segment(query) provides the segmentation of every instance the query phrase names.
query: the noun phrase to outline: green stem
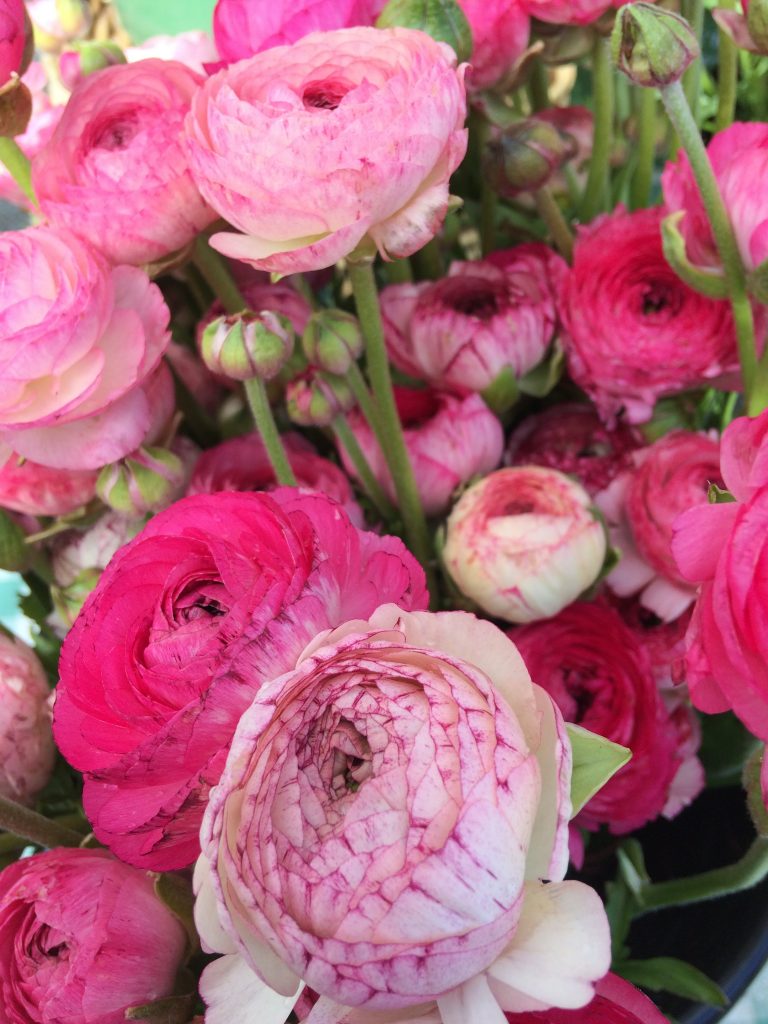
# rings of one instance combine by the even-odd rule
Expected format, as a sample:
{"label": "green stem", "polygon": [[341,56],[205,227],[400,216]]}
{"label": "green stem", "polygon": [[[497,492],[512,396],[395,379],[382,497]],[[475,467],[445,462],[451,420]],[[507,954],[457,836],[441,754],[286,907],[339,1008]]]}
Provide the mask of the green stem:
{"label": "green stem", "polygon": [[754,415],[755,403],[768,398],[764,371],[757,380],[757,365],[753,313],[747,292],[745,274],[733,230],[699,131],[687,103],[681,83],[675,82],[661,89],[660,93],[670,120],[687,155],[703,201],[722,263],[733,315],[748,413]]}
{"label": "green stem", "polygon": [[370,427],[381,441],[382,433],[379,415],[376,405],[358,364],[353,363],[347,373],[346,378],[358,405]]}
{"label": "green stem", "polygon": [[699,902],[741,892],[758,884],[768,876],[768,840],[759,838],[754,840],[750,848],[741,859],[730,865],[677,880],[646,884],[639,891],[640,914],[653,910]]}
{"label": "green stem", "polygon": [[248,308],[248,304],[233,279],[222,257],[210,246],[207,237],[200,235],[196,240],[193,252],[193,262],[215,294],[228,314],[240,313]]}
{"label": "green stem", "polygon": [[304,274],[298,273],[291,276],[289,279],[295,289],[307,302],[314,311],[318,308],[318,304],[317,299]]}
{"label": "green stem", "polygon": [[0,160],[29,200],[36,208],[37,200],[31,182],[30,162],[13,138],[0,137]]}
{"label": "green stem", "polygon": [[437,280],[443,276],[445,268],[442,255],[437,238],[433,237],[426,245],[413,256],[413,260],[416,266],[420,279]]}
{"label": "green stem", "polygon": [[429,585],[431,575],[432,547],[428,529],[396,406],[386,349],[372,261],[366,260],[358,262],[350,261],[349,271],[359,318],[365,339],[368,374],[372,388],[383,439],[382,449],[394,482],[398,503],[410,547],[425,569]]}
{"label": "green stem", "polygon": [[409,258],[405,257],[400,259],[392,260],[384,265],[384,273],[389,284],[410,283],[413,281],[413,273]]}
{"label": "green stem", "polygon": [[657,117],[657,94],[655,89],[643,88],[636,90],[638,135],[637,142],[637,159],[630,189],[630,208],[635,211],[648,205],[653,177],[656,141]]}
{"label": "green stem", "polygon": [[297,482],[284,448],[274,418],[264,383],[260,378],[255,377],[245,381],[245,391],[253,417],[278,483],[287,486],[296,486]]}
{"label": "green stem", "polygon": [[84,836],[6,798],[0,796],[0,829],[40,846],[51,848],[59,846],[79,846]]}
{"label": "green stem", "polygon": [[352,462],[363,487],[379,513],[385,520],[392,521],[395,517],[395,511],[381,486],[375,477],[368,461],[349,425],[344,415],[340,414],[334,419],[332,426],[338,442],[344,447]]}
{"label": "green stem", "polygon": [[534,193],[535,200],[538,212],[548,228],[555,246],[566,261],[571,264],[573,253],[573,236],[558,204],[554,198],[550,189],[545,186]]}
{"label": "green stem", "polygon": [[[700,55],[691,64],[685,72],[683,78],[683,88],[694,118],[698,124],[698,109],[701,84],[702,59]],[[702,41],[704,19],[704,6],[702,0],[684,0],[682,15],[688,21],[700,45]]]}
{"label": "green stem", "polygon": [[609,182],[613,126],[614,98],[614,74],[608,42],[600,36],[596,35],[592,56],[594,108],[594,140],[587,182],[580,209],[580,219],[584,222],[588,222],[604,209]]}
{"label": "green stem", "polygon": [[532,114],[545,109],[550,106],[548,91],[549,85],[547,71],[542,61],[539,59],[534,62],[528,84],[528,89]]}
{"label": "green stem", "polygon": [[[717,75],[718,81],[718,107],[715,122],[715,131],[720,132],[733,123],[735,114],[738,73],[738,50],[735,43],[722,29],[718,29],[719,41],[719,50]],[[735,5],[734,0],[725,0],[720,6],[726,9],[733,9]]]}

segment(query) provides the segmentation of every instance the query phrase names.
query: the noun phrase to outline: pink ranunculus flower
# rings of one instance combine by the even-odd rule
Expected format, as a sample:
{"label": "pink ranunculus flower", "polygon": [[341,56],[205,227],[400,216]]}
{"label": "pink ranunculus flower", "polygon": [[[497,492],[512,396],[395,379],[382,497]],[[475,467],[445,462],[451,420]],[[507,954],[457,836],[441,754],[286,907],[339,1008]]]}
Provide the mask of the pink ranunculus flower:
{"label": "pink ranunculus flower", "polygon": [[218,780],[239,717],[265,682],[292,667],[302,648],[320,631],[374,610],[384,595],[408,608],[423,608],[427,600],[423,571],[398,539],[356,530],[338,504],[325,497],[286,488],[269,495],[222,492],[185,498],[153,518],[140,534],[114,556],[63,645],[54,716],[55,735],[63,755],[85,775],[84,806],[98,837],[126,862],[161,870],[190,864],[199,852],[199,827],[209,790]]}
{"label": "pink ranunculus flower", "polygon": [[[661,210],[649,209],[628,213],[621,207],[578,230],[573,265],[563,290],[561,311],[565,326],[564,344],[571,376],[593,399],[603,419],[612,420],[622,411],[631,424],[649,420],[656,400],[663,395],[707,384],[739,368],[735,335],[729,303],[705,297],[686,286],[668,265],[663,255],[660,226]],[[762,344],[765,319],[760,320],[760,339]]]}
{"label": "pink ranunculus flower", "polygon": [[213,29],[216,46],[223,61],[232,63],[272,48],[291,44],[314,32],[373,25],[386,0],[276,0],[271,4],[255,3],[251,0],[218,0],[213,14]]}
{"label": "pink ranunculus flower", "polygon": [[577,1010],[550,1009],[546,1011],[507,1015],[508,1024],[667,1024],[667,1020],[647,996],[619,976],[610,973],[598,982],[594,999],[586,1006]]}
{"label": "pink ranunculus flower", "polygon": [[26,1024],[124,1024],[127,1010],[173,994],[177,971],[181,967],[187,939],[181,923],[155,893],[153,876],[120,863],[103,850],[57,848],[17,861],[0,871],[0,995],[4,1022]]}
{"label": "pink ranunculus flower", "polygon": [[[254,433],[228,440],[204,452],[196,463],[188,489],[187,494],[214,493],[218,491],[272,491],[278,486],[273,469],[259,435]],[[353,494],[349,480],[338,466],[317,454],[309,442],[297,433],[281,434],[288,458],[297,480],[297,485],[302,491],[322,493],[336,501],[344,508],[353,524],[360,527],[364,525],[363,513]]]}
{"label": "pink ranunculus flower", "polygon": [[247,990],[260,1021],[282,1023],[304,982],[321,995],[312,1015],[329,1023],[356,1018],[354,1009],[384,1011],[393,1022],[433,1003],[445,1021],[477,1019],[466,1007],[479,1001],[486,1020],[503,1020],[503,1011],[583,1006],[592,998],[594,984],[609,968],[608,931],[600,899],[583,883],[566,882],[571,747],[553,702],[530,678],[515,648],[496,627],[463,612],[409,613],[385,604],[366,621],[351,622],[317,637],[292,670],[268,685],[243,715],[220,783],[212,793],[201,834],[203,852],[196,868],[196,919],[205,947],[228,954],[207,969],[200,985],[211,1019],[223,1019],[221,1002]]}
{"label": "pink ranunculus flower", "polygon": [[[48,94],[48,82],[46,73],[40,61],[33,61],[22,78],[23,84],[29,89],[32,99],[32,113],[26,129],[23,134],[16,136],[15,141],[28,159],[32,160],[50,138],[63,111],[63,105],[54,104]],[[0,199],[33,212],[29,198],[24,192],[4,165],[0,163]]]}
{"label": "pink ranunculus flower", "polygon": [[32,55],[32,30],[24,0],[0,0],[0,91],[16,76],[22,75]]}
{"label": "pink ranunculus flower", "polygon": [[33,185],[45,217],[54,225],[67,228],[89,241],[114,263],[140,265],[157,261],[189,244],[217,216],[203,200],[191,176],[182,140],[182,126],[193,96],[204,79],[178,61],[149,60],[109,67],[90,75],[75,89],[51,138],[34,159],[32,169]]}
{"label": "pink ranunculus flower", "polygon": [[620,561],[607,577],[607,583],[616,594],[623,597],[639,593],[640,603],[668,623],[676,619],[695,601],[695,590],[677,567],[672,551],[673,525],[677,517],[689,508],[707,503],[710,484],[722,486],[719,442],[707,435],[685,431],[675,431],[633,454],[634,465],[622,473],[595,499],[609,526],[613,546],[620,552]]}
{"label": "pink ranunculus flower", "polygon": [[768,473],[766,469],[768,411],[754,419],[740,418],[727,427],[721,439],[721,468],[725,484],[736,500],[732,502],[698,505],[683,513],[674,524],[673,551],[679,570],[686,579],[700,587],[687,637],[686,678],[694,705],[706,713],[716,713],[731,709],[758,738],[768,741],[768,680],[765,669],[768,658],[768,634],[762,626],[768,606],[768,589],[763,567],[768,557]]}
{"label": "pink ranunculus flower", "polygon": [[52,771],[55,758],[55,748],[51,731],[50,696],[51,691],[40,661],[31,649],[19,641],[0,634],[0,795],[22,803],[29,803],[46,784]]}
{"label": "pink ranunculus flower", "polygon": [[11,454],[0,468],[0,507],[33,516],[54,516],[65,515],[85,505],[95,496],[96,472],[56,469],[40,465],[30,460],[22,460]]}
{"label": "pink ranunculus flower", "polygon": [[704,780],[701,768],[689,778],[687,767],[683,777],[691,786],[682,798],[674,784],[689,756],[690,734],[680,732],[656,686],[651,661],[638,636],[626,626],[617,610],[604,604],[578,602],[548,621],[533,623],[509,632],[534,679],[553,697],[565,719],[631,749],[633,758],[588,802],[575,821],[591,831],[606,823],[613,834],[628,833],[663,814],[670,817],[693,799],[703,787]]}
{"label": "pink ranunculus flower", "polygon": [[592,496],[605,489],[620,472],[631,465],[632,453],[646,444],[640,432],[627,424],[619,423],[612,428],[606,427],[600,420],[593,405],[583,403],[561,403],[527,417],[514,429],[508,440],[506,459],[512,466],[535,465],[549,467],[576,478]]}
{"label": "pink ranunculus flower", "polygon": [[[737,122],[713,136],[706,150],[732,225],[744,264],[750,271],[768,259],[768,189],[764,186],[768,175],[768,124]],[[714,241],[698,188],[685,153],[681,150],[677,160],[667,164],[661,178],[666,212],[684,211],[685,215],[679,223],[680,230],[686,240],[688,257],[696,264],[707,266],[719,266],[721,262]]]}
{"label": "pink ranunculus flower", "polygon": [[464,67],[457,69],[452,49],[415,30],[354,28],[313,34],[290,46],[276,47],[216,73],[198,90],[185,124],[191,167],[202,194],[216,211],[244,234],[218,232],[210,243],[223,254],[264,270],[285,274],[327,268],[362,244],[374,244],[386,258],[411,255],[433,237],[447,212],[448,181],[466,151]]}
{"label": "pink ranunculus flower", "polygon": [[[418,491],[426,514],[430,516],[445,512],[456,489],[476,476],[492,472],[501,462],[504,441],[501,423],[477,394],[461,398],[442,392],[395,387],[395,397],[408,451],[414,470]],[[369,425],[358,409],[348,415],[349,424],[376,478],[392,501],[396,503],[396,491],[382,451]],[[345,449],[339,444],[339,452],[347,472],[356,477],[356,470]]]}
{"label": "pink ranunculus flower", "polygon": [[566,265],[557,254],[538,242],[498,252],[485,261],[452,263],[448,276],[436,282],[391,285],[380,293],[387,349],[394,365],[409,375],[461,393],[481,391],[490,386],[503,370],[511,370],[518,378],[539,364],[554,339],[558,324],[556,296]]}
{"label": "pink ranunculus flower", "polygon": [[138,45],[126,47],[124,51],[128,64],[151,58],[180,62],[200,75],[205,75],[205,65],[217,61],[217,51],[211,36],[204,31],[194,30],[172,35],[159,35],[148,38]]}
{"label": "pink ranunculus flower", "polygon": [[169,341],[169,313],[158,287],[138,268],[123,266],[111,268],[96,251],[67,230],[41,227],[0,234],[0,263],[3,267],[3,304],[0,310],[0,440],[18,454],[55,469],[86,470],[100,468],[138,447],[155,427],[162,381],[158,364]]}
{"label": "pink ranunculus flower", "polygon": [[573,601],[597,579],[607,550],[604,528],[591,509],[589,494],[577,483],[556,470],[533,466],[500,469],[467,489],[448,517],[443,557],[446,568],[459,590],[491,615],[509,622],[527,622],[552,616]]}
{"label": "pink ranunculus flower", "polygon": [[459,0],[459,4],[470,25],[473,43],[471,62],[472,68],[468,81],[471,90],[484,89],[500,84],[526,50],[530,33],[530,19],[523,0]]}

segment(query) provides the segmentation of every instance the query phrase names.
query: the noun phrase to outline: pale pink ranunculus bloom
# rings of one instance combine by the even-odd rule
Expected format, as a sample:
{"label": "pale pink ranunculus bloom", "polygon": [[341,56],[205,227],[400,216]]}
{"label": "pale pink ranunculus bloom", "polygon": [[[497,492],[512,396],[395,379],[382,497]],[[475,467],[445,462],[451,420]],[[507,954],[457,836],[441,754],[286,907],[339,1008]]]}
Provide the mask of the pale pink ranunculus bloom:
{"label": "pale pink ranunculus bloom", "polygon": [[0,795],[25,804],[30,802],[47,783],[54,765],[55,749],[51,728],[50,696],[51,692],[43,667],[32,649],[16,639],[0,634]]}
{"label": "pale pink ranunculus bloom", "polygon": [[473,43],[471,62],[472,69],[467,81],[471,90],[484,89],[498,85],[512,69],[527,47],[530,33],[530,19],[523,0],[459,0],[459,4],[470,25]]}
{"label": "pale pink ranunculus bloom", "polygon": [[682,431],[672,431],[651,445],[633,452],[632,465],[617,476],[595,499],[609,526],[612,544],[620,553],[619,562],[606,578],[607,585],[621,598],[637,594],[641,604],[667,623],[677,619],[695,600],[695,589],[678,569],[672,551],[673,523],[681,513],[694,506],[706,504],[709,484],[723,485],[720,469],[720,452],[718,440],[704,434]]}
{"label": "pale pink ranunculus bloom", "polygon": [[24,460],[11,453],[0,468],[0,507],[24,514],[36,516],[58,516],[70,513],[87,504],[95,495],[97,471],[57,469],[40,465],[28,459]]}
{"label": "pale pink ranunculus bloom", "polygon": [[[708,144],[707,153],[733,228],[742,259],[747,269],[752,270],[768,259],[768,124],[759,122],[749,123],[737,122],[714,135]],[[684,211],[685,215],[678,225],[687,245],[687,254],[694,264],[712,267],[720,266],[721,262],[701,198],[687,157],[681,148],[677,160],[666,165],[661,178],[666,212]]]}
{"label": "pale pink ranunculus bloom", "polygon": [[[462,398],[443,392],[395,387],[395,397],[399,415],[403,425],[405,442],[415,474],[418,491],[426,514],[432,516],[445,512],[456,489],[476,476],[491,472],[500,464],[504,443],[502,425],[478,395],[471,394]],[[348,415],[349,424],[376,478],[392,501],[397,502],[396,491],[383,453],[371,428],[358,409]],[[344,447],[339,443],[339,453],[348,473],[356,478],[355,467]]]}
{"label": "pale pink ranunculus bloom", "polygon": [[127,866],[100,849],[55,848],[15,862],[0,872],[0,991],[3,997],[3,1020],[39,1024],[123,1024],[128,1009],[174,994],[177,970],[181,968],[187,939],[182,923],[154,892],[155,876]]}
{"label": "pale pink ranunculus bloom", "polygon": [[44,226],[0,234],[0,262],[4,267],[4,303],[0,313],[0,440],[16,453],[52,468],[76,470],[98,469],[137,448],[153,430],[163,402],[158,401],[163,382],[158,365],[169,340],[169,313],[160,291],[139,268],[123,266],[111,268],[97,252],[68,231]]}
{"label": "pale pink ranunculus bloom", "polygon": [[438,281],[390,285],[380,293],[387,350],[394,365],[411,376],[462,393],[485,390],[503,370],[511,370],[517,378],[534,368],[543,358],[555,336],[558,323],[556,299],[565,264],[558,255],[542,244],[529,244],[498,252],[485,261],[452,263],[447,277]]}
{"label": "pale pink ranunculus bloom", "polygon": [[291,46],[275,47],[216,73],[198,90],[185,124],[191,170],[206,201],[243,234],[219,231],[210,238],[214,249],[260,269],[287,274],[329,267],[365,242],[367,250],[375,245],[385,257],[409,256],[429,241],[439,229],[449,204],[448,181],[466,151],[464,67],[457,69],[454,51],[421,32],[405,29],[352,28],[311,34]]}
{"label": "pale pink ranunculus bloom", "polygon": [[32,161],[33,184],[43,215],[54,225],[72,230],[104,253],[113,263],[139,265],[158,261],[190,243],[217,216],[203,200],[191,176],[182,139],[182,123],[203,78],[178,61],[149,59],[130,64],[116,65],[91,74],[74,91],[50,139]]}
{"label": "pale pink ranunculus bloom", "polygon": [[136,45],[126,47],[124,51],[128,63],[134,63],[151,58],[158,58],[164,60],[177,61],[201,75],[205,75],[205,65],[217,61],[216,47],[210,35],[205,31],[193,30],[172,35],[159,35],[151,37]]}
{"label": "pale pink ranunculus bloom", "polygon": [[327,1023],[356,1018],[355,1009],[385,1012],[387,1021],[427,1013],[446,1022],[473,1019],[466,1007],[485,1008],[484,1021],[504,1021],[504,1011],[585,1006],[609,964],[609,937],[604,911],[596,894],[580,882],[566,882],[571,747],[554,703],[531,679],[514,645],[495,626],[466,613],[409,613],[385,604],[370,617],[321,634],[304,650],[295,668],[266,686],[242,717],[219,786],[213,791],[201,832],[202,853],[196,869],[196,920],[205,948],[228,954],[205,970],[201,986],[211,1022],[223,1021],[225,1011],[248,1005],[254,1020],[282,1024],[305,982],[321,996],[312,1014]]}
{"label": "pale pink ranunculus bloom", "polygon": [[509,622],[523,623],[550,617],[572,602],[596,580],[602,566],[607,548],[604,528],[591,508],[591,497],[578,483],[556,470],[535,466],[521,466],[497,470],[468,489],[454,507],[448,519],[443,558],[447,571],[462,593],[489,614]]}
{"label": "pale pink ranunculus bloom", "polygon": [[275,0],[271,3],[255,2],[251,0],[218,0],[213,17],[213,32],[219,55],[226,63],[238,61],[274,47],[292,44],[313,32],[372,25],[385,4],[385,0]]}

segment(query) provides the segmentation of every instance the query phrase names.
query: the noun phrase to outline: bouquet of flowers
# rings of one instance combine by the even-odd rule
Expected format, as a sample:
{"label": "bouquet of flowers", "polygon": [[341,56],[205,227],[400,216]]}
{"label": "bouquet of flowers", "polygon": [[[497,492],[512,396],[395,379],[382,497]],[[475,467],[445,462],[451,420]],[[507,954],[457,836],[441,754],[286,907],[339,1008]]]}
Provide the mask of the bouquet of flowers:
{"label": "bouquet of flowers", "polygon": [[[582,0],[217,0],[211,30],[132,43],[102,0],[0,0],[0,194],[22,220],[0,238],[0,567],[23,576],[28,639],[0,634],[0,1024],[187,1024],[662,1024],[666,1019],[642,989],[718,1004],[726,998],[715,983],[683,958],[633,956],[630,925],[649,911],[744,890],[768,875],[768,530],[768,148],[766,0],[705,13],[700,0],[683,0],[683,9]],[[717,782],[717,764],[751,814],[753,842],[740,859],[702,874],[653,880],[643,858],[647,825],[679,815]]]}

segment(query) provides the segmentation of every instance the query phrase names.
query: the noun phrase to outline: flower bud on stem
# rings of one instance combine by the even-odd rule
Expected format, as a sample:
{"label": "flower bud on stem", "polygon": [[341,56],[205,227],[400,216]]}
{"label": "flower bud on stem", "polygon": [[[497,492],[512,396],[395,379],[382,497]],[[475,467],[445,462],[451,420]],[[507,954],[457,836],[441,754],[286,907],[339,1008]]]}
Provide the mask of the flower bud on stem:
{"label": "flower bud on stem", "polygon": [[79,846],[84,836],[0,795],[0,828],[35,844],[48,848],[59,846]]}

